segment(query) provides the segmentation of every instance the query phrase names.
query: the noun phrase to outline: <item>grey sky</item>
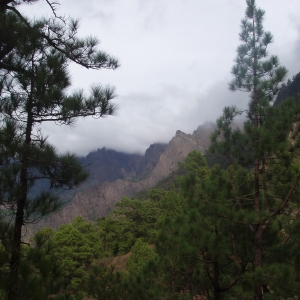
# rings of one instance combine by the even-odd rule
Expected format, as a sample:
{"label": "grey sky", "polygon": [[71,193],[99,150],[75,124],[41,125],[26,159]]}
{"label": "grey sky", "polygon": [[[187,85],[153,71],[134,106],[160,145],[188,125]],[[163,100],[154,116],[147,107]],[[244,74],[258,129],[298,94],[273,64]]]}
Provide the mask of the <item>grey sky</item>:
{"label": "grey sky", "polygon": [[[58,14],[81,18],[79,36],[93,35],[101,40],[100,49],[120,59],[121,67],[115,71],[109,70],[91,71],[75,65],[71,66],[70,71],[72,75],[74,89],[83,88],[87,90],[92,83],[110,84],[116,87],[118,97],[115,101],[120,108],[116,116],[97,120],[91,119],[79,120],[73,128],[47,124],[42,127],[49,136],[49,140],[61,151],[69,150],[83,156],[95,149],[105,147],[127,152],[136,152],[143,153],[150,144],[156,142],[168,142],[178,129],[189,134],[205,121],[215,121],[220,115],[224,106],[234,104],[243,109],[247,104],[247,94],[229,92],[227,87],[231,77],[230,71],[236,54],[236,49],[240,43],[238,36],[240,29],[240,22],[244,15],[246,4],[244,0],[62,0]],[[266,31],[271,31],[274,37],[274,43],[269,47],[269,52],[279,56],[281,64],[289,69],[288,78],[300,71],[300,0],[257,0],[257,6],[266,11],[264,26]],[[50,15],[51,11],[43,0],[33,5],[21,7],[23,11],[30,16]]]}

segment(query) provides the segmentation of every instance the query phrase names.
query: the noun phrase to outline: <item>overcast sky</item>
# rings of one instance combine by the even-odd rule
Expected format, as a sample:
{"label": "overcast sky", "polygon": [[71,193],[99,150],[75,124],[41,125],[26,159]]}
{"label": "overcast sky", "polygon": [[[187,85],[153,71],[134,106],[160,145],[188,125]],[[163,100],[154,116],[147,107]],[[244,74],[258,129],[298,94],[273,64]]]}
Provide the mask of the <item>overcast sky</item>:
{"label": "overcast sky", "polygon": [[[228,83],[232,78],[230,71],[233,65],[239,41],[240,23],[245,14],[246,2],[242,0],[61,0],[58,14],[80,18],[79,36],[96,36],[102,41],[99,48],[120,59],[121,67],[116,70],[91,71],[72,64],[70,69],[74,89],[83,88],[88,91],[90,85],[96,83],[115,85],[118,96],[115,102],[119,105],[118,115],[97,120],[91,118],[80,120],[72,128],[47,124],[43,127],[51,142],[62,152],[68,150],[82,156],[93,150],[104,147],[130,153],[143,153],[153,142],[168,142],[175,134],[178,129],[186,133],[191,133],[200,125],[207,121],[214,121],[220,116],[225,105],[236,105],[242,109],[248,104],[248,95],[243,93],[233,93],[228,90]],[[257,6],[266,11],[264,26],[265,31],[270,31],[274,37],[274,42],[269,48],[269,54],[278,55],[280,61],[289,71],[287,79],[300,71],[300,0],[256,0]],[[21,10],[29,16],[51,16],[51,11],[44,0],[35,4],[22,6]]]}

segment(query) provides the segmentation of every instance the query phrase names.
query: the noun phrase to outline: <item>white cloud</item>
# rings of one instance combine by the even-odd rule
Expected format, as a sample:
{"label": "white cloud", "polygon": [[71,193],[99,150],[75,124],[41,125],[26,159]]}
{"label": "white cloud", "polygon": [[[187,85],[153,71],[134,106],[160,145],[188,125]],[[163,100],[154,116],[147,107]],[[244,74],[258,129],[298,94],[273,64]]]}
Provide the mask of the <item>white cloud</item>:
{"label": "white cloud", "polygon": [[[91,150],[104,147],[131,152],[143,152],[153,142],[168,142],[174,135],[177,129],[190,133],[205,121],[212,121],[221,115],[224,106],[234,104],[241,108],[245,107],[248,101],[247,94],[228,92],[227,85],[231,78],[230,72],[239,42],[240,20],[244,17],[245,1],[229,0],[212,0],[208,1],[178,0],[171,1],[165,0],[90,0],[86,1],[62,0],[60,12],[67,15],[79,16],[81,20],[80,35],[95,35],[101,40],[100,48],[120,58],[121,66],[118,70],[89,71],[73,64],[70,69],[74,88],[87,88],[90,84],[99,82],[105,85],[109,83],[116,86],[119,97],[116,101],[120,108],[117,116],[98,120],[89,119],[79,120],[74,128],[51,126],[47,123],[43,126],[53,144],[61,151],[69,150],[85,156]],[[257,1],[257,5],[266,11],[264,27],[274,35],[274,42],[269,49],[270,53],[279,56],[280,62],[290,70],[289,77],[300,71],[300,24],[298,16],[300,12],[300,0],[275,1],[271,0]],[[44,12],[52,13],[42,0],[26,9],[27,13],[40,15]]]}

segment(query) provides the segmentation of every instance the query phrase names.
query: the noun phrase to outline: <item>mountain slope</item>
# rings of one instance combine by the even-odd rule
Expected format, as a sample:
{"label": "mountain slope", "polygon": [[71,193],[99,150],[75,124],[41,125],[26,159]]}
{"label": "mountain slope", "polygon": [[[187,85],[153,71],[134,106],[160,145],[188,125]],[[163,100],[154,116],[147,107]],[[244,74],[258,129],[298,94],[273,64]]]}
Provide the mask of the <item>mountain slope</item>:
{"label": "mountain slope", "polygon": [[[205,123],[197,128],[192,134],[186,134],[178,130],[175,135],[167,145],[155,144],[150,146],[147,150],[144,156],[132,155],[121,153],[111,150],[102,149],[90,154],[85,158],[82,159],[83,164],[90,164],[89,169],[91,175],[88,181],[79,188],[63,195],[69,202],[62,210],[62,211],[52,215],[39,223],[39,227],[49,226],[56,228],[63,223],[69,223],[74,218],[79,215],[88,220],[95,220],[100,217],[106,215],[122,197],[131,197],[139,191],[153,187],[157,182],[163,179],[178,168],[178,161],[183,161],[188,154],[194,150],[198,150],[205,154],[210,142],[210,136],[215,127],[212,123]],[[103,182],[104,178],[108,180]]]}

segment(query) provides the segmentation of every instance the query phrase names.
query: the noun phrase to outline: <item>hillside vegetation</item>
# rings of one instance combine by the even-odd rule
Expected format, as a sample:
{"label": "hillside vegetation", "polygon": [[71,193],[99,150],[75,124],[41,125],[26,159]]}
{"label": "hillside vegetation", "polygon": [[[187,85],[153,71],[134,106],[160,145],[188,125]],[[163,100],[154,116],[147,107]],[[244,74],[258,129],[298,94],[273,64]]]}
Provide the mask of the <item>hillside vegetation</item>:
{"label": "hillside vegetation", "polygon": [[[239,297],[250,298],[254,279],[253,260],[253,240],[251,227],[253,216],[242,213],[233,201],[235,195],[231,188],[231,176],[238,182],[243,183],[243,189],[250,188],[248,179],[252,176],[252,172],[235,165],[230,174],[228,170],[223,170],[217,165],[210,169],[200,152],[195,151],[190,153],[185,162],[181,164],[176,179],[177,187],[171,184],[169,190],[158,188],[149,190],[144,200],[124,198],[108,216],[100,218],[97,223],[87,222],[80,217],[75,218],[71,224],[65,224],[55,231],[47,227],[36,233],[29,245],[23,245],[29,260],[21,266],[24,271],[24,294],[30,300],[39,288],[39,299],[51,291],[51,299],[190,299],[196,296],[200,299],[214,299],[214,294],[220,290],[220,299],[235,299]],[[264,295],[288,297],[298,296],[299,272],[299,245],[297,229],[300,223],[297,207],[291,205],[289,210],[285,210],[274,224],[269,224],[264,247],[267,251],[265,258],[265,268],[261,275],[264,281]]]}
{"label": "hillside vegetation", "polygon": [[[177,167],[173,164],[171,151],[163,153],[165,160],[172,163],[171,175],[159,182],[150,177],[151,186],[157,183],[155,188],[142,191],[134,197],[123,197],[109,214],[98,218],[96,222],[86,221],[80,216],[73,218],[72,222],[63,224],[56,230],[46,227],[38,231],[29,241],[25,242],[26,226],[61,208],[63,200],[52,194],[51,189],[76,187],[88,176],[73,154],[59,155],[35,127],[43,121],[71,124],[79,117],[111,115],[116,107],[110,102],[114,97],[114,89],[94,86],[88,99],[82,94],[67,95],[64,91],[70,84],[67,67],[71,60],[88,68],[117,68],[119,63],[114,58],[94,49],[98,42],[91,38],[83,40],[76,38],[77,23],[73,22],[68,29],[46,20],[28,22],[13,8],[23,1],[4,1],[0,8],[2,34],[0,63],[8,68],[1,69],[0,144],[0,299],[17,300],[89,300],[205,299],[222,300],[247,299],[264,300],[299,299],[300,271],[300,126],[300,103],[294,90],[298,76],[282,88],[282,94],[289,96],[272,105],[287,73],[276,56],[269,56],[267,49],[272,40],[272,34],[263,30],[264,11],[256,7],[255,0],[247,0],[245,16],[241,23],[240,44],[231,73],[233,77],[229,89],[243,91],[249,94],[248,108],[242,112],[234,106],[224,108],[211,137],[211,144],[205,156],[196,150],[189,153],[184,162],[179,162]],[[161,180],[166,171],[151,160],[144,164],[145,169],[132,170],[142,178],[151,169],[156,170]],[[45,180],[48,190],[32,197],[28,192],[37,180]],[[234,125],[235,118],[244,113],[245,120],[241,129]],[[178,131],[177,135],[200,148],[191,138]],[[8,37],[6,31],[14,37],[12,42]],[[191,148],[186,141],[184,151]],[[53,32],[48,37],[45,32]]]}

